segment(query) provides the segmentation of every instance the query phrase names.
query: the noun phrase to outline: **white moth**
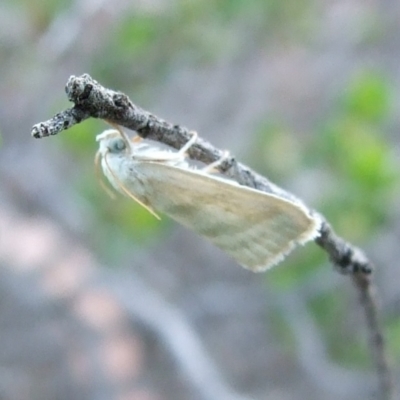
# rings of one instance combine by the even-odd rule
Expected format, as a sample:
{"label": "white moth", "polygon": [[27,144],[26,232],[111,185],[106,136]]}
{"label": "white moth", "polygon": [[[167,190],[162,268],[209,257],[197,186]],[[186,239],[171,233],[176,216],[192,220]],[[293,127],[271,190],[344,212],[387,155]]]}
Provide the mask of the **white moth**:
{"label": "white moth", "polygon": [[157,217],[154,210],[160,211],[185,226],[204,236],[246,268],[256,272],[264,271],[279,262],[298,244],[303,244],[317,236],[320,225],[319,219],[311,214],[300,202],[290,201],[282,197],[243,186],[231,180],[212,175],[218,161],[202,169],[191,168],[185,160],[187,151],[196,140],[196,133],[185,146],[178,151],[168,151],[143,143],[139,137],[130,140],[122,130],[109,129],[98,135],[96,139],[100,144],[96,159],[100,158],[103,172],[116,190],[133,198]]}

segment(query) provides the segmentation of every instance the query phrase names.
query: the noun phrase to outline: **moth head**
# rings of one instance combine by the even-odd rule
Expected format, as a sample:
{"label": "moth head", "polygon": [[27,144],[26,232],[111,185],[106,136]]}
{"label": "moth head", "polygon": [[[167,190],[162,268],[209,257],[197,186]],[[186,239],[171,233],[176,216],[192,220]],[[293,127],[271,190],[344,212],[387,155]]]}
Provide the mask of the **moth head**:
{"label": "moth head", "polygon": [[107,166],[108,166],[107,159],[110,155],[116,155],[125,153],[131,150],[131,145],[128,136],[118,127],[115,129],[109,129],[104,131],[100,134],[96,136],[96,141],[99,142],[99,148],[96,153],[95,160],[95,169],[97,178],[100,184],[107,193],[113,198],[115,198],[114,194],[108,189],[102,180],[100,172],[101,166],[101,160],[104,159]]}
{"label": "moth head", "polygon": [[118,129],[109,129],[96,136],[96,140],[99,142],[99,149],[96,154],[95,159],[95,168],[97,177],[100,184],[107,193],[113,198],[115,198],[115,196],[103,182],[100,176],[100,166],[102,159],[104,160],[103,169],[106,168],[112,179],[119,191],[136,201],[158,219],[160,218],[151,207],[144,203],[129,190],[120,179],[117,174],[110,166],[108,159],[111,156],[125,153],[126,154],[132,154],[132,150],[133,145],[129,138],[121,128],[115,127]]}
{"label": "moth head", "polygon": [[116,154],[128,151],[131,151],[131,144],[126,134],[122,130],[109,129],[96,136],[96,139],[99,143],[99,148],[98,152],[104,157],[107,153]]}

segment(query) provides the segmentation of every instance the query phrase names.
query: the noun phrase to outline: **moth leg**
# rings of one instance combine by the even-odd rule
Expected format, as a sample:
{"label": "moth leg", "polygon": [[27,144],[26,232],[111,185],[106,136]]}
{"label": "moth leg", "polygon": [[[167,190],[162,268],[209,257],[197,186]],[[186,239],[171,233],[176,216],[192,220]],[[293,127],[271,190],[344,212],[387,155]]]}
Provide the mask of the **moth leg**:
{"label": "moth leg", "polygon": [[198,136],[197,132],[193,131],[188,132],[193,135],[192,136],[189,140],[178,152],[179,155],[184,155],[189,149],[196,141],[198,137]]}
{"label": "moth leg", "polygon": [[218,171],[218,167],[225,161],[230,157],[230,155],[229,151],[225,150],[220,158],[214,162],[211,163],[207,165],[203,168],[201,170],[206,173],[217,173]]}

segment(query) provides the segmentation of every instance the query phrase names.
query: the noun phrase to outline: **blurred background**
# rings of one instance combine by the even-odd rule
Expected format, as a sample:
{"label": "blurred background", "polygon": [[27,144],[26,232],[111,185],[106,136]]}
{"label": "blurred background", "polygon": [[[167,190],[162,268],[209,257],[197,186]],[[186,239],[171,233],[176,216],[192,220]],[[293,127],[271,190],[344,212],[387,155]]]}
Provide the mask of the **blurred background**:
{"label": "blurred background", "polygon": [[350,279],[335,273],[323,252],[312,243],[296,251],[275,269],[262,275],[246,271],[209,243],[165,218],[160,222],[128,199],[111,200],[100,187],[94,176],[95,135],[108,127],[103,121],[89,120],[53,138],[34,140],[30,135],[31,126],[70,106],[63,90],[69,76],[88,73],[105,86],[125,92],[138,105],[175,124],[191,128],[219,148],[227,149],[235,156],[326,215],[340,235],[365,249],[376,266],[376,280],[389,352],[396,379],[400,378],[400,204],[399,200],[400,168],[400,3],[396,0],[241,0],[74,0],[1,0],[0,13],[0,400],[50,399],[193,400],[267,399],[271,400],[324,399],[346,400],[374,398],[377,383],[371,360],[363,312]]}

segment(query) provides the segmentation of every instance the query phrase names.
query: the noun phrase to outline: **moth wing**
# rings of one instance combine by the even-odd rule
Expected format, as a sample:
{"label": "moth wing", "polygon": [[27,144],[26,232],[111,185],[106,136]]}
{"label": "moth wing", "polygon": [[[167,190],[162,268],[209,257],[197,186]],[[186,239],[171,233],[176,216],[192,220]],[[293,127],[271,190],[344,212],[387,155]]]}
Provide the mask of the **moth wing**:
{"label": "moth wing", "polygon": [[277,196],[243,186],[222,178],[194,170],[176,167],[154,162],[144,162],[137,166],[146,177],[149,203],[157,210],[166,214],[183,225],[206,237],[218,247],[226,252],[244,267],[256,272],[264,271],[282,260],[298,243],[302,244],[318,235],[319,221],[308,213],[305,207]]}

